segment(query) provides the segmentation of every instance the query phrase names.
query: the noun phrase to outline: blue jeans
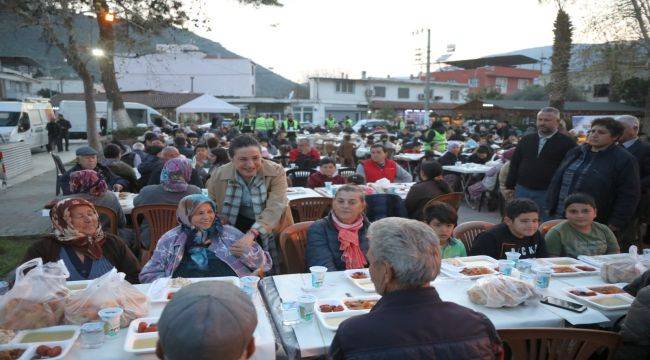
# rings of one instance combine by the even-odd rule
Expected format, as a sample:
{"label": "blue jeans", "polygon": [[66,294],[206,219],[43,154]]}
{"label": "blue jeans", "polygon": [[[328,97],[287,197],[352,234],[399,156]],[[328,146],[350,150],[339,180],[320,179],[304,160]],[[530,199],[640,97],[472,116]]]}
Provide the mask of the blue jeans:
{"label": "blue jeans", "polygon": [[520,185],[516,185],[514,195],[516,199],[521,198],[528,198],[536,203],[540,211],[540,222],[543,222],[549,220],[549,218],[546,201],[547,190],[536,190],[530,189]]}

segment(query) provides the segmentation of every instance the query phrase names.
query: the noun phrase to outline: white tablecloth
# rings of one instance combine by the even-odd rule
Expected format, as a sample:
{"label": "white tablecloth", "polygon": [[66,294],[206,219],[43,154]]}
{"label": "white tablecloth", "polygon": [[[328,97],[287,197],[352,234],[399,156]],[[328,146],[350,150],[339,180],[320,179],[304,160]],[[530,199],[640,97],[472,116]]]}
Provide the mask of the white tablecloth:
{"label": "white tablecloth", "polygon": [[423,152],[421,153],[407,153],[395,155],[392,160],[401,161],[418,161],[422,159],[425,155]]}
{"label": "white tablecloth", "polygon": [[464,174],[473,174],[486,173],[492,167],[484,165],[471,163],[467,163],[459,166],[453,165],[447,165],[443,166],[443,170]]}
{"label": "white tablecloth", "polygon": [[[97,349],[82,349],[78,340],[70,352],[66,357],[67,360],[71,359],[88,360],[113,360],[118,359],[122,360],[131,359],[145,360],[157,358],[154,353],[139,355],[128,353],[123,350],[127,332],[127,328],[123,328],[116,339],[106,341],[103,346]],[[275,359],[275,337],[264,305],[258,293],[258,295],[254,302],[257,313],[258,323],[254,333],[256,349],[252,359]],[[160,316],[164,307],[164,303],[151,303],[149,316]],[[149,284],[144,284],[135,286],[144,293],[148,292]],[[203,336],[200,333],[196,336]]]}
{"label": "white tablecloth", "polygon": [[299,199],[313,197],[323,197],[323,195],[318,192],[314,191],[314,189],[302,187],[290,187],[288,192],[287,193],[287,197],[289,201]]}
{"label": "white tablecloth", "polygon": [[134,193],[122,193],[126,195],[125,196],[124,198],[120,198],[119,193],[115,193],[116,196],[118,196],[119,201],[123,211],[125,215],[130,215],[134,207],[133,202],[135,198],[138,194]]}
{"label": "white tablecloth", "polygon": [[[563,327],[566,320],[575,324],[598,324],[608,322],[611,318],[593,309],[588,309],[585,313],[579,314],[545,305],[536,303],[512,308],[503,308],[495,309],[471,303],[467,294],[467,289],[473,285],[474,281],[449,278],[441,275],[432,284],[438,292],[442,300],[451,301],[484,314],[491,320],[497,329],[506,328],[551,327]],[[298,274],[282,275],[273,277],[274,282],[282,301],[294,300],[299,296],[305,294],[312,294],[321,299],[346,297],[348,294],[352,296],[362,296],[372,294],[363,291],[356,287],[344,276],[343,272],[328,272],[322,290],[306,292],[301,288],[310,282],[309,274]],[[322,327],[316,318],[311,323],[302,323],[293,327],[302,357],[318,356],[326,353],[335,333]],[[548,295],[565,298],[560,292],[562,288],[572,286],[566,280],[553,277],[549,289],[544,292]],[[580,282],[586,282],[599,283],[599,276],[581,277]]]}

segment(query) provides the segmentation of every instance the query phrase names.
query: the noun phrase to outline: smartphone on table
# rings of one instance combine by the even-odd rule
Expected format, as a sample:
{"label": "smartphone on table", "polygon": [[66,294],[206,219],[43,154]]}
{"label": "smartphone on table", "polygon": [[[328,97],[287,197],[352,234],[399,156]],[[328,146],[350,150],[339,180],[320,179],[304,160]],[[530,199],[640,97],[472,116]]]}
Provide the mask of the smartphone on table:
{"label": "smartphone on table", "polygon": [[581,313],[587,310],[586,306],[581,304],[565,300],[553,297],[546,297],[541,300],[541,303],[556,307],[575,312]]}

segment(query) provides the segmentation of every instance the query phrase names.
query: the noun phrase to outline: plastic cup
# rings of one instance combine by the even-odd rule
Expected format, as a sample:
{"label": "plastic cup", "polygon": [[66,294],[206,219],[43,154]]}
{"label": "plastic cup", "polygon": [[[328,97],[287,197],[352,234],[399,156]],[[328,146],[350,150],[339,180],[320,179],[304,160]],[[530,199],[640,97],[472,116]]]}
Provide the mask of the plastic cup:
{"label": "plastic cup", "polygon": [[242,291],[248,295],[251,300],[254,298],[258,290],[258,283],[260,279],[258,276],[245,276],[240,278],[241,286]]}
{"label": "plastic cup", "polygon": [[100,348],[103,344],[105,339],[104,328],[104,322],[89,322],[82,325],[80,329],[80,344],[82,348],[89,349]]}
{"label": "plastic cup", "polygon": [[323,266],[313,266],[309,268],[309,269],[311,273],[311,283],[313,288],[319,288],[323,285],[325,277],[325,273],[327,272],[327,268]]}
{"label": "plastic cup", "polygon": [[103,321],[104,325],[104,333],[108,339],[112,339],[117,338],[121,325],[121,316],[123,312],[123,309],[119,307],[114,307],[110,308],[106,308],[102,309],[98,312],[99,318]]}
{"label": "plastic cup", "polygon": [[298,299],[300,319],[304,322],[308,322],[313,319],[314,311],[314,306],[317,298],[313,295],[301,295]]}
{"label": "plastic cup", "polygon": [[331,191],[332,186],[332,182],[324,182],[325,188],[329,191]]}
{"label": "plastic cup", "polygon": [[455,164],[455,166],[461,166],[462,164],[462,162],[460,161],[456,161]]}
{"label": "plastic cup", "polygon": [[510,251],[505,253],[507,260],[510,260],[514,262],[514,266],[516,266],[518,264],[521,254],[517,252]]}
{"label": "plastic cup", "polygon": [[515,265],[514,261],[510,260],[498,260],[499,272],[504,275],[509,276],[512,274],[512,270]]}
{"label": "plastic cup", "polygon": [[294,301],[288,301],[280,304],[280,308],[282,316],[282,321],[283,325],[288,326],[294,325],[300,323],[301,319],[300,313],[299,306],[298,302]]}
{"label": "plastic cup", "polygon": [[553,271],[549,268],[537,268],[535,271],[535,285],[537,288],[544,289],[548,288],[550,284],[550,280],[552,272]]}

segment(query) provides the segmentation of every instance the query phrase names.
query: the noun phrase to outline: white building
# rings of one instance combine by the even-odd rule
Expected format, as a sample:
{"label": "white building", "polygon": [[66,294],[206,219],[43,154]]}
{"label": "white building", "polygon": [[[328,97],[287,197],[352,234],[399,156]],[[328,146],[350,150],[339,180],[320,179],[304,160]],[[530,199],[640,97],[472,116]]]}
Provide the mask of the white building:
{"label": "white building", "polygon": [[193,45],[157,45],[156,53],[139,56],[127,55],[114,57],[118,85],[122,91],[154,90],[168,92],[180,92],[205,93],[221,97],[227,96],[248,97],[255,97],[255,65],[251,60],[242,58],[222,58],[208,55],[200,51]]}
{"label": "white building", "polygon": [[[423,110],[425,97],[424,93],[425,82],[419,79],[403,78],[386,78],[366,77],[363,73],[361,79],[314,77],[309,79],[310,99],[294,103],[293,112],[295,116],[300,118],[303,122],[310,121],[317,124],[324,122],[325,117],[331,114],[340,121],[347,115],[354,120],[368,118],[368,111],[378,110],[387,107],[395,110],[400,116],[407,110]],[[468,91],[468,86],[464,84],[431,81],[430,85],[432,110],[437,105],[444,105],[448,107],[454,104],[463,104]]]}
{"label": "white building", "polygon": [[[84,93],[83,81],[79,79],[56,78],[50,76],[48,77],[38,77],[38,83],[33,85],[33,90],[36,92],[43,89],[65,94],[72,93]],[[95,92],[104,92],[103,84],[99,83],[95,83],[93,86]]]}
{"label": "white building", "polygon": [[23,100],[28,97],[34,97],[37,90],[32,87],[39,82],[33,78],[39,66],[33,59],[26,57],[0,56],[0,99],[12,99]]}

